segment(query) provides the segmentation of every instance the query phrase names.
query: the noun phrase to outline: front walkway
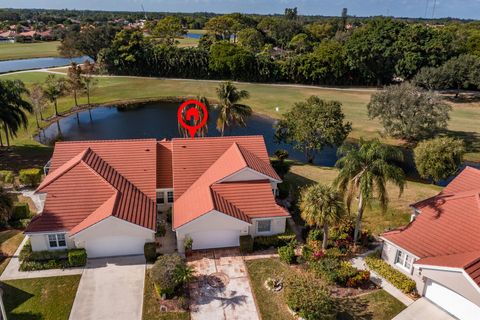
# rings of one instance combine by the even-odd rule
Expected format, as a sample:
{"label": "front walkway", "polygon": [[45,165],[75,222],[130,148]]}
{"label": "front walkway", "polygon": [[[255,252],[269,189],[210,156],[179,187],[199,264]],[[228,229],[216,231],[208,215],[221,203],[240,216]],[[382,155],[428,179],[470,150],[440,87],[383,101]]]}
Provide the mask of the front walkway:
{"label": "front walkway", "polygon": [[400,290],[395,287],[389,282],[385,279],[373,271],[368,268],[364,260],[367,255],[375,250],[372,250],[356,257],[350,260],[353,266],[358,269],[365,270],[370,270],[370,278],[372,282],[381,287],[387,292],[394,297],[407,306],[411,305],[414,301],[414,300]]}
{"label": "front walkway", "polygon": [[0,281],[8,280],[37,278],[50,277],[60,276],[75,275],[82,274],[84,270],[83,266],[82,268],[57,269],[46,270],[32,271],[19,271],[20,262],[18,257],[21,250],[28,239],[26,236],[17,249],[6,268],[0,277]]}
{"label": "front walkway", "polygon": [[142,316],[145,272],[145,260],[144,256],[127,256],[121,257],[89,259],[87,265],[80,281],[79,285],[70,316],[69,320],[141,320]]}
{"label": "front walkway", "polygon": [[258,320],[259,316],[243,259],[238,249],[222,249],[198,251],[194,252],[187,260],[189,265],[195,268],[198,281],[190,283],[191,309],[191,320],[207,320],[205,319],[225,320],[235,319],[242,320]]}

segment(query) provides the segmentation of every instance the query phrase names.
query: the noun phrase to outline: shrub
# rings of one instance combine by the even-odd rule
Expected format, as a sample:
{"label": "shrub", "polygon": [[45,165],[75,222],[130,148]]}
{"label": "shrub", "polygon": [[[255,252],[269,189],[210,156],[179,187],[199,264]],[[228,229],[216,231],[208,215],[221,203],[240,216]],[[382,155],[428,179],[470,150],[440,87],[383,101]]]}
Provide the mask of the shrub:
{"label": "shrub", "polygon": [[76,267],[85,266],[87,262],[87,254],[85,249],[81,248],[79,249],[73,249],[68,251],[68,262],[70,267]]}
{"label": "shrub", "polygon": [[291,243],[285,246],[278,248],[278,253],[281,260],[288,264],[292,264],[295,260],[295,245]]}
{"label": "shrub", "polygon": [[22,219],[20,220],[10,221],[7,223],[11,226],[10,227],[18,229],[25,229],[28,225],[30,223],[31,219]]}
{"label": "shrub", "polygon": [[156,236],[162,237],[165,236],[166,232],[166,226],[164,221],[160,220],[157,224],[157,229]]}
{"label": "shrub", "polygon": [[323,238],[323,231],[319,229],[312,229],[308,232],[307,241],[321,241]]}
{"label": "shrub", "polygon": [[177,283],[175,279],[175,269],[179,266],[185,265],[183,259],[177,254],[167,254],[158,257],[151,270],[151,275],[157,291],[161,295],[171,296],[174,292],[177,286]]}
{"label": "shrub", "polygon": [[338,278],[338,272],[340,268],[340,262],[338,259],[329,257],[325,257],[316,262],[311,263],[311,267],[317,274],[325,279],[330,282],[335,283]]}
{"label": "shrub", "polygon": [[255,237],[254,240],[254,250],[260,250],[267,249],[272,247],[277,248],[289,244],[291,241],[296,239],[295,235],[292,231],[288,230],[288,231],[282,234],[275,235],[269,236],[263,236]]}
{"label": "shrub", "polygon": [[240,236],[240,252],[243,254],[249,253],[253,252],[253,237],[252,239],[251,235],[242,235],[244,236]]}
{"label": "shrub", "polygon": [[10,184],[14,182],[14,175],[13,171],[7,170],[0,170],[0,182],[6,183]]}
{"label": "shrub", "polygon": [[31,253],[32,253],[32,249],[31,245],[30,240],[27,240],[20,252],[19,255],[19,260],[22,261],[27,260]]}
{"label": "shrub", "polygon": [[156,248],[156,243],[154,242],[144,243],[144,254],[147,262],[154,263],[157,257]]}
{"label": "shrub", "polygon": [[30,211],[27,203],[15,203],[13,207],[12,214],[9,220],[10,221],[16,221],[30,218]]}
{"label": "shrub", "polygon": [[301,254],[303,258],[305,261],[309,261],[312,260],[313,255],[313,251],[312,250],[308,245],[304,245],[302,248]]}
{"label": "shrub", "polygon": [[190,251],[192,249],[193,245],[193,240],[192,238],[187,236],[186,238],[185,236],[184,243],[184,247],[185,251]]}
{"label": "shrub", "polygon": [[20,183],[28,186],[32,186],[32,187],[36,186],[40,183],[42,175],[42,170],[37,168],[34,168],[30,169],[24,169],[20,170],[19,175],[19,179]]}
{"label": "shrub", "polygon": [[395,269],[386,262],[380,258],[378,258],[376,253],[373,253],[365,258],[365,261],[368,267],[377,273],[388,281],[393,285],[405,293],[413,293],[416,289],[416,283],[411,279],[404,274],[399,271]]}
{"label": "shrub", "polygon": [[166,215],[166,219],[167,223],[171,224],[172,222],[172,208],[169,208],[167,211]]}
{"label": "shrub", "polygon": [[57,269],[65,269],[69,267],[69,263],[67,259],[61,259],[63,260],[59,260],[37,261],[23,261],[20,265],[19,271],[34,271],[38,270]]}
{"label": "shrub", "polygon": [[303,274],[296,274],[288,276],[284,283],[284,296],[287,304],[291,310],[295,312],[301,317],[307,320],[320,319],[335,319],[335,304],[329,293],[320,280],[308,273]]}
{"label": "shrub", "polygon": [[352,277],[347,280],[346,285],[348,287],[357,288],[362,286],[369,281],[370,277],[370,271],[366,270],[360,270],[356,275]]}
{"label": "shrub", "polygon": [[340,259],[344,257],[345,255],[340,249],[336,247],[332,247],[325,250],[325,256],[328,257],[334,258],[336,259]]}

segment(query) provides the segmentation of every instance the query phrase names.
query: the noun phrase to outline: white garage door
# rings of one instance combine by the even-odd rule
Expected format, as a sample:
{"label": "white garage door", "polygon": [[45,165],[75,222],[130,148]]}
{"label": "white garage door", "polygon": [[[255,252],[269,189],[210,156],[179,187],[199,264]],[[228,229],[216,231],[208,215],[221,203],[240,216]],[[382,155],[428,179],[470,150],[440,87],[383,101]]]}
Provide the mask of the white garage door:
{"label": "white garage door", "polygon": [[129,255],[144,255],[144,246],[145,240],[144,238],[117,236],[106,237],[101,237],[94,239],[90,239],[86,241],[85,246],[87,253],[88,258],[104,257],[118,256]]}
{"label": "white garage door", "polygon": [[211,231],[197,232],[190,235],[193,241],[192,247],[194,250],[201,249],[217,248],[228,247],[234,247],[239,246],[239,242],[240,230],[220,230],[218,231]]}
{"label": "white garage door", "polygon": [[452,315],[456,317],[461,320],[475,320],[480,319],[480,308],[476,305],[457,293],[447,288],[432,280],[428,279],[426,283],[426,287],[425,296],[427,298]]}

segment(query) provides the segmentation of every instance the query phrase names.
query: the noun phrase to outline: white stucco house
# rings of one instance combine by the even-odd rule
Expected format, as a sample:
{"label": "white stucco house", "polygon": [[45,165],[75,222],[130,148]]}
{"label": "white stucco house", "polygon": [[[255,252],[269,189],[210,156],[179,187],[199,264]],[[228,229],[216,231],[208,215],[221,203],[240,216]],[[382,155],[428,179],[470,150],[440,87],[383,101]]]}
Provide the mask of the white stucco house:
{"label": "white stucco house", "polygon": [[74,248],[85,248],[89,258],[112,256],[143,254],[144,243],[156,241],[157,213],[173,208],[172,227],[176,234],[178,251],[183,252],[185,237],[193,239],[193,249],[203,249],[239,246],[239,236],[249,234],[253,236],[278,234],[284,232],[289,213],[274,202],[278,184],[281,180],[270,164],[264,141],[262,136],[159,140],[154,139],[64,142],[57,143],[51,160],[49,173],[37,189],[45,198],[43,212],[35,217],[25,231],[34,251]]}
{"label": "white stucco house", "polygon": [[480,319],[480,170],[467,166],[440,194],[412,205],[413,211],[410,224],[404,227],[384,233],[381,237],[383,241],[382,258],[394,267],[417,282],[417,292],[454,317],[463,320],[469,320]]}

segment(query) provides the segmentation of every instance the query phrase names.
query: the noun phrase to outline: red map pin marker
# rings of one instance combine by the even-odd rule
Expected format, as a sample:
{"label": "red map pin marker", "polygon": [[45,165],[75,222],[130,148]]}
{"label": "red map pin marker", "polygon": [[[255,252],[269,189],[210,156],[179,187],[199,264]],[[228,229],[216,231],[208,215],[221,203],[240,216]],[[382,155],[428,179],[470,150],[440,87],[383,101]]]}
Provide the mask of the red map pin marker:
{"label": "red map pin marker", "polygon": [[[191,137],[194,138],[196,131],[205,125],[208,119],[208,112],[206,106],[201,102],[197,100],[192,99],[186,101],[181,104],[179,108],[177,113],[178,121],[183,128],[187,129]],[[192,105],[198,106],[201,108],[203,115],[201,122],[194,126],[186,123],[183,115],[184,113],[184,109]],[[201,118],[199,110],[196,108],[192,107],[185,111],[185,118],[190,121],[193,117],[197,122]]]}

